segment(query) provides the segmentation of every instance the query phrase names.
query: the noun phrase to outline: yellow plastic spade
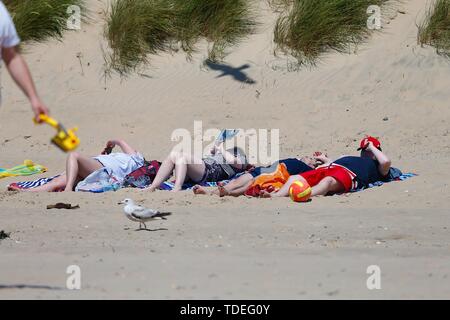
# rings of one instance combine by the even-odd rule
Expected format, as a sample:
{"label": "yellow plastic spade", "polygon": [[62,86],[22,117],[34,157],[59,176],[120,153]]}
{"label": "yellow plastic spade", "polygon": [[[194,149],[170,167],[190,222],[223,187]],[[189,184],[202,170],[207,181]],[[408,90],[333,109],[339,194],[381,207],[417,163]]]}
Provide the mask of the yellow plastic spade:
{"label": "yellow plastic spade", "polygon": [[[66,152],[72,151],[76,149],[80,143],[79,138],[74,134],[78,129],[77,127],[67,130],[56,120],[46,115],[41,114],[39,117],[40,120],[48,124],[53,127],[58,131],[56,135],[52,138],[52,142],[63,151]],[[35,118],[33,122],[38,123]]]}

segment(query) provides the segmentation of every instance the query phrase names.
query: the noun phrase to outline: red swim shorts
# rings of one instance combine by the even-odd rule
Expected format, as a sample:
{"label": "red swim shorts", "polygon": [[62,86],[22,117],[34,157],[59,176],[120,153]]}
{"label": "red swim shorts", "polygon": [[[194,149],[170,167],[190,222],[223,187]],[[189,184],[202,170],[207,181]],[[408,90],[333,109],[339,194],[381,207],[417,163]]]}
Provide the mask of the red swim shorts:
{"label": "red swim shorts", "polygon": [[332,177],[342,184],[345,192],[349,192],[353,187],[354,174],[350,171],[343,167],[339,166],[332,166],[328,167],[321,168],[303,173],[301,175],[308,183],[312,187],[318,184],[322,180],[326,177]]}

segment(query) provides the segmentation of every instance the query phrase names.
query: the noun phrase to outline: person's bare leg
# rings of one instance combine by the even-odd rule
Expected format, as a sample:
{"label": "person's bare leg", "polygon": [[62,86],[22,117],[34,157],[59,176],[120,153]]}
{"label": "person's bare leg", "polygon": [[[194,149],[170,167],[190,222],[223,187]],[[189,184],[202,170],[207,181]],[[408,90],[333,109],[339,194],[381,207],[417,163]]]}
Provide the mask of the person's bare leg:
{"label": "person's bare leg", "polygon": [[175,156],[174,152],[171,152],[171,153],[162,163],[159,170],[152,183],[147,189],[144,189],[152,192],[156,190],[159,186],[171,176],[175,167]]}
{"label": "person's bare leg", "polygon": [[323,195],[324,196],[330,193],[335,193],[344,192],[345,190],[342,184],[332,177],[326,177],[323,179],[315,186],[312,189],[311,197]]}
{"label": "person's bare leg", "polygon": [[25,189],[13,189],[15,190],[27,192],[53,192],[55,191],[64,189],[66,185],[66,176],[67,175],[63,174],[62,175],[54,179],[48,183],[44,185],[35,188]]}
{"label": "person's bare leg", "polygon": [[176,177],[175,184],[173,191],[180,191],[184,182],[185,182],[186,176],[188,176],[195,181],[200,180],[203,176],[205,168],[205,163],[200,159],[195,159],[189,155],[176,151],[172,151],[166,160],[162,164],[152,184],[147,190],[153,191],[172,175],[174,168]]}
{"label": "person's bare leg", "polygon": [[64,191],[69,192],[73,191],[74,186],[78,178],[84,179],[90,174],[95,171],[103,167],[101,163],[94,159],[80,154],[76,152],[74,152],[68,155],[66,166],[67,183]]}
{"label": "person's bare leg", "polygon": [[[250,181],[243,185],[241,187],[233,189],[232,191],[228,191],[226,195],[231,196],[237,197],[245,194],[245,193],[251,185],[252,185],[253,181]],[[225,187],[224,189],[226,190]]]}
{"label": "person's bare leg", "polygon": [[241,176],[235,180],[233,180],[228,184],[224,186],[218,186],[219,192],[220,197],[227,196],[232,196],[237,197],[243,195],[248,189],[252,184],[254,181],[254,177],[250,174],[248,173]]}
{"label": "person's bare leg", "polygon": [[291,185],[294,181],[301,181],[306,182],[306,180],[300,175],[292,175],[279,191],[274,193],[270,193],[264,190],[262,190],[260,196],[264,198],[273,197],[285,197],[289,195],[289,189]]}
{"label": "person's bare leg", "polygon": [[173,191],[180,191],[185,180],[187,175],[192,181],[199,181],[203,178],[206,168],[206,166],[202,159],[199,159],[187,154],[183,154],[180,158],[180,163],[176,163],[175,172],[177,178],[176,181],[175,186]]}
{"label": "person's bare leg", "polygon": [[[316,186],[312,187],[311,197],[335,193],[344,192],[345,190],[342,184],[332,177],[326,177],[320,181]],[[300,176],[295,176],[295,178],[291,180],[292,176],[285,185],[276,193],[271,194],[265,191],[261,191],[261,197],[267,198],[270,197],[281,197],[289,195],[289,188],[292,183],[297,180],[304,181],[306,180]]]}

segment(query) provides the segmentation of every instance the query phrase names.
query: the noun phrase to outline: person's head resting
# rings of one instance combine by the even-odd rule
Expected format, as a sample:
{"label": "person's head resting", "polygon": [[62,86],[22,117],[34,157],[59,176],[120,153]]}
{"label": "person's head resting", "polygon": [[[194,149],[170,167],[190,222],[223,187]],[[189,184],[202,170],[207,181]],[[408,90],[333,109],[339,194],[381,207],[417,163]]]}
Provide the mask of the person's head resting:
{"label": "person's head resting", "polygon": [[312,168],[315,168],[317,166],[317,162],[313,157],[307,156],[303,156],[300,160],[307,165]]}
{"label": "person's head resting", "polygon": [[360,141],[360,147],[356,150],[360,151],[360,156],[364,158],[368,158],[375,159],[374,155],[371,151],[367,150],[367,148],[370,142],[372,143],[374,147],[381,151],[382,151],[380,142],[377,138],[370,136],[366,137]]}

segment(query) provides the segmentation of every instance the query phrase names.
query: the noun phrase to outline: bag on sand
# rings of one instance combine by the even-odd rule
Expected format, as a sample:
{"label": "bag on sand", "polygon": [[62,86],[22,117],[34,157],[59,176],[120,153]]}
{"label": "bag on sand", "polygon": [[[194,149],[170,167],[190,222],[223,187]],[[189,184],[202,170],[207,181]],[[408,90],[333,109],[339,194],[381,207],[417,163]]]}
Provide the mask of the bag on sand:
{"label": "bag on sand", "polygon": [[161,163],[155,160],[147,162],[143,166],[132,172],[125,177],[123,186],[126,187],[145,188],[149,186],[153,181],[160,167]]}

